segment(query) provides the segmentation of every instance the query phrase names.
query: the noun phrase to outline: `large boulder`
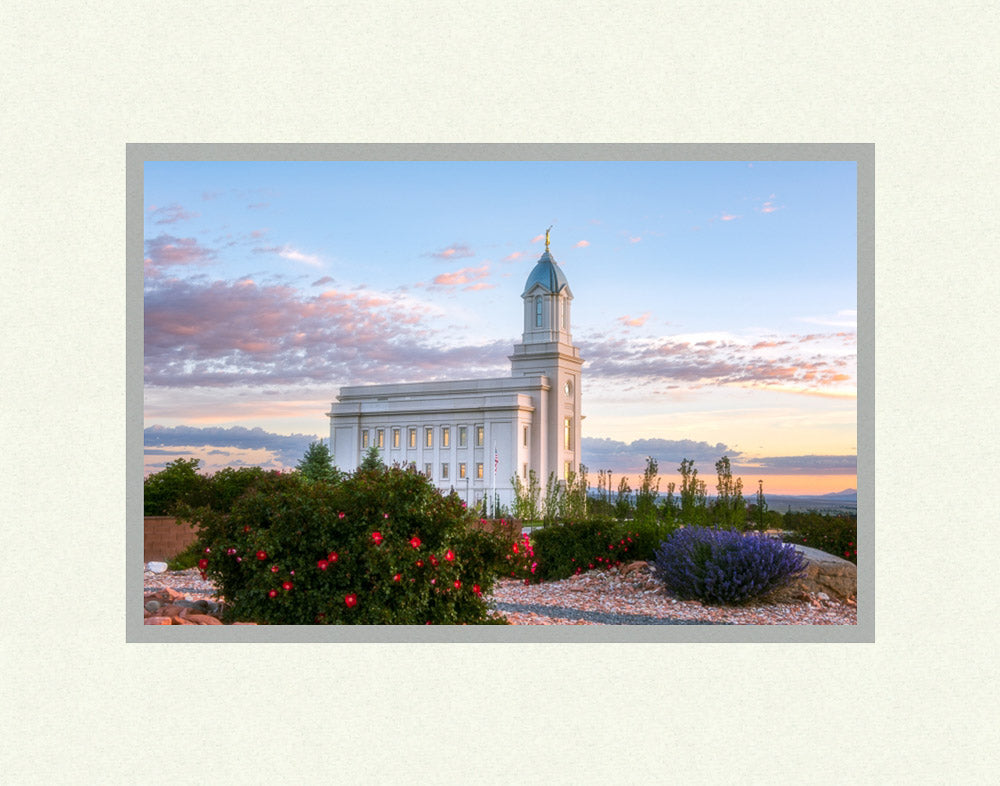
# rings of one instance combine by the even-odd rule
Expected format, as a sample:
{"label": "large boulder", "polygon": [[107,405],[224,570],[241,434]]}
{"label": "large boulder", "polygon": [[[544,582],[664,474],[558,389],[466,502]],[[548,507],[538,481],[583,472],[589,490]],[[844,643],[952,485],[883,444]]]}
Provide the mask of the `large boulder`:
{"label": "large boulder", "polygon": [[823,592],[836,599],[844,599],[857,596],[857,566],[852,562],[812,547],[796,544],[794,548],[805,557],[807,562],[807,570],[805,576],[796,580],[793,586],[801,591],[814,594]]}

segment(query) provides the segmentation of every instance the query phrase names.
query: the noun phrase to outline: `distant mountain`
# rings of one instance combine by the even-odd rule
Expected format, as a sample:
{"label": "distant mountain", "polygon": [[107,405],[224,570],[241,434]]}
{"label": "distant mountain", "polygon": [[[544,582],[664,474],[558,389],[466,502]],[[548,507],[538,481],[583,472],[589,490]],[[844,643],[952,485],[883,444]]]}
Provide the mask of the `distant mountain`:
{"label": "distant mountain", "polygon": [[816,495],[825,498],[852,499],[857,500],[857,490],[854,488],[850,488],[839,492],[833,492],[821,495]]}

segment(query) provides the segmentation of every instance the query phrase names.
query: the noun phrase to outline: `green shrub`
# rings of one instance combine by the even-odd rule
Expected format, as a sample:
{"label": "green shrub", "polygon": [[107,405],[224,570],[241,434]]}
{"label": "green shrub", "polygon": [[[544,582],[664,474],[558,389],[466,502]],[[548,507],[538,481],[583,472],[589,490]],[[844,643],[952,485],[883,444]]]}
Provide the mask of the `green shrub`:
{"label": "green shrub", "polygon": [[638,560],[652,560],[656,549],[664,538],[673,530],[673,526],[652,521],[641,524],[604,518],[593,518],[582,521],[547,526],[532,533],[537,569],[531,578],[535,580],[558,580],[594,569],[611,567]]}
{"label": "green shrub", "polygon": [[784,514],[783,526],[786,531],[782,538],[785,542],[806,545],[857,563],[857,516],[853,513],[824,514],[816,511],[790,512]]}
{"label": "green shrub", "polygon": [[487,533],[473,531],[458,495],[442,496],[422,475],[410,470],[380,466],[361,469],[340,483],[306,483],[296,474],[267,476],[234,503],[228,515],[207,508],[185,511],[191,520],[201,524],[199,567],[215,582],[227,604],[227,621],[250,621],[265,624],[475,624],[496,622],[482,597],[492,589],[503,546]]}

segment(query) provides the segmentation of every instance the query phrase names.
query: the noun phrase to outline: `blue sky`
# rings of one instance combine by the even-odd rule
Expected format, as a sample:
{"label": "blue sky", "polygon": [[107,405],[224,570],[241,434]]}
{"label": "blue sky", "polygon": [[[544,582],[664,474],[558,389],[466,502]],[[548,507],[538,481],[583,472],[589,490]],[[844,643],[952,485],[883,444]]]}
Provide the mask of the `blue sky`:
{"label": "blue sky", "polygon": [[727,454],[749,490],[761,479],[772,493],[821,493],[856,486],[856,166],[851,162],[187,162],[147,162],[144,169],[146,471],[154,471],[173,458],[197,456],[208,471],[231,465],[294,466],[310,439],[329,436],[326,412],[341,385],[507,375],[511,346],[520,339],[522,284],[544,247],[544,230],[552,224],[551,251],[567,275],[574,296],[572,333],[583,357],[584,462],[591,468],[637,473],[646,455],[654,455],[670,481],[681,458],[694,458],[713,492],[714,461]]}

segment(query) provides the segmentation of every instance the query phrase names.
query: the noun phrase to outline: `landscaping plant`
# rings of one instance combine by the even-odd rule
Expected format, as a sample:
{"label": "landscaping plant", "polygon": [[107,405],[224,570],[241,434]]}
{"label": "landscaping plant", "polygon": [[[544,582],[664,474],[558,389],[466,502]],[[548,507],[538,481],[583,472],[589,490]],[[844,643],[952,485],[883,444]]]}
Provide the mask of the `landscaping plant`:
{"label": "landscaping plant", "polygon": [[683,599],[697,599],[709,604],[735,605],[758,599],[786,585],[805,571],[807,561],[791,546],[761,534],[700,527],[687,527],[677,531],[662,543],[655,556],[655,574],[673,594]]}
{"label": "landscaping plant", "polygon": [[469,515],[457,495],[442,496],[424,476],[408,469],[388,468],[373,462],[338,483],[305,482],[298,473],[272,473],[235,501],[228,515],[206,508],[185,510],[185,517],[201,526],[199,569],[215,583],[226,603],[226,620],[276,624],[482,624],[503,621],[492,615],[483,597],[491,590],[504,554],[504,545],[491,535],[468,527]]}

